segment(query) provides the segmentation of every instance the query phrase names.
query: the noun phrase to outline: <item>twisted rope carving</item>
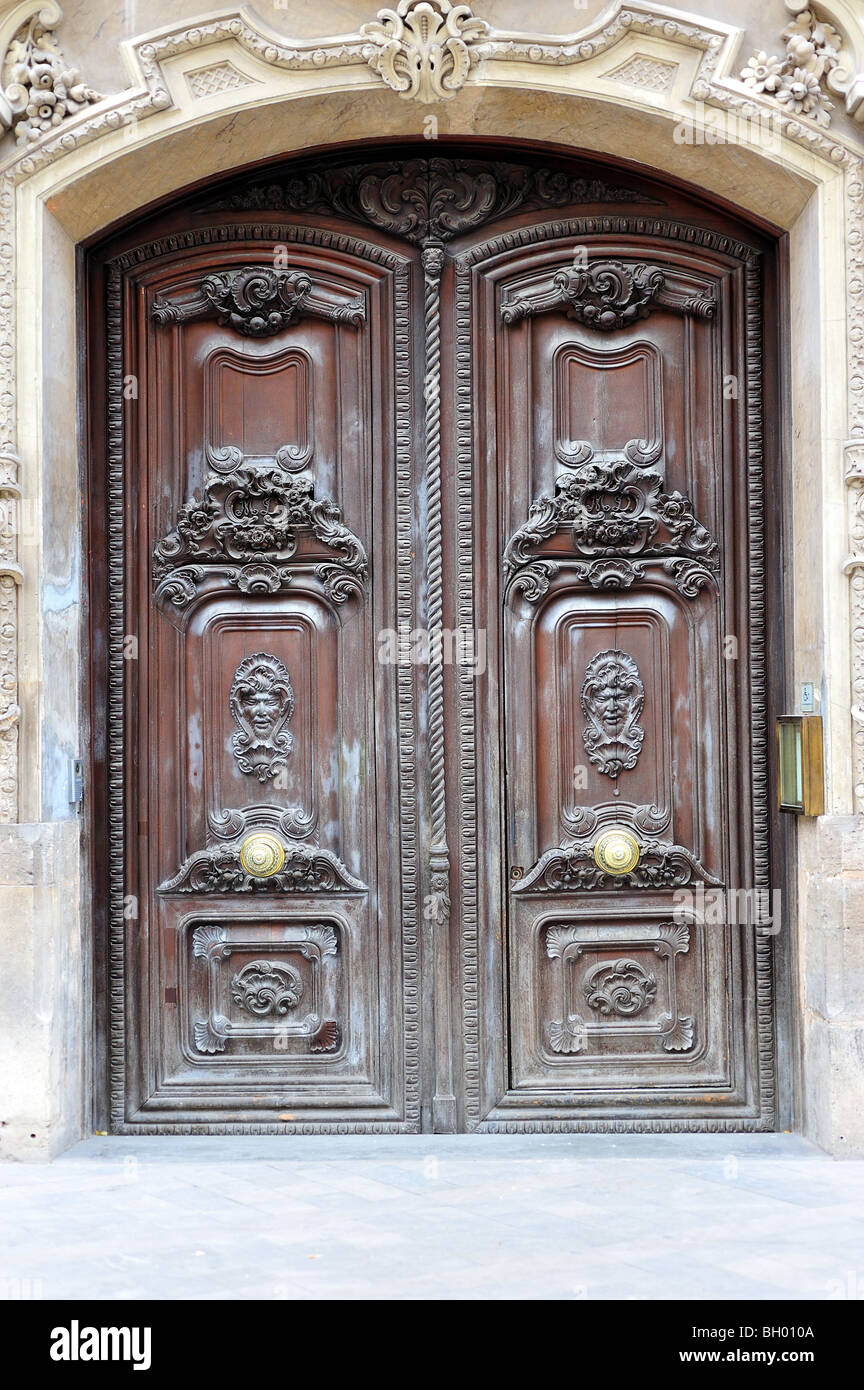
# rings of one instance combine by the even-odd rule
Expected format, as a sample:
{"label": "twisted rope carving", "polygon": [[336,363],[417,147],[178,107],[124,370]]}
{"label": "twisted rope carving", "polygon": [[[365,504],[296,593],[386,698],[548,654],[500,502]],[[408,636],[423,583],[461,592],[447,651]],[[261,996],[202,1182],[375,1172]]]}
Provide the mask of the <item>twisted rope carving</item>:
{"label": "twisted rope carving", "polygon": [[444,710],[442,632],[443,601],[442,563],[440,388],[440,282],[445,256],[442,246],[432,244],[423,249],[425,362],[424,385],[425,427],[425,471],[427,503],[428,583],[428,624],[430,639],[430,658],[428,671],[429,739],[431,778],[432,888],[434,893],[446,900],[439,905],[449,917],[448,879],[449,857],[446,839],[446,806],[444,748]]}

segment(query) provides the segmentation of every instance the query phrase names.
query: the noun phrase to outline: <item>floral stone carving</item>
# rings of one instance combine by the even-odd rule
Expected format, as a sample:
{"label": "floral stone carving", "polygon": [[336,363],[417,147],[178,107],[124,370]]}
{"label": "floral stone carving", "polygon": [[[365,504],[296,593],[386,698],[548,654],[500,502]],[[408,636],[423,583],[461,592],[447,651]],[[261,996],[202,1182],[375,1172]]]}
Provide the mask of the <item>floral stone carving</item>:
{"label": "floral stone carving", "polygon": [[853,58],[844,48],[844,35],[822,17],[820,6],[805,0],[785,0],[795,19],[783,30],[787,53],[781,58],[763,51],[755,52],[740,73],[740,81],[753,92],[773,98],[790,115],[807,117],[823,127],[829,125],[834,105],[824,88],[841,95],[849,89],[854,73]]}
{"label": "floral stone carving", "polygon": [[47,18],[52,11],[47,7],[37,13],[19,29],[8,49],[2,69],[3,91],[0,95],[0,124],[14,127],[16,139],[21,144],[30,144],[103,97],[82,81],[80,72],[64,58]]}

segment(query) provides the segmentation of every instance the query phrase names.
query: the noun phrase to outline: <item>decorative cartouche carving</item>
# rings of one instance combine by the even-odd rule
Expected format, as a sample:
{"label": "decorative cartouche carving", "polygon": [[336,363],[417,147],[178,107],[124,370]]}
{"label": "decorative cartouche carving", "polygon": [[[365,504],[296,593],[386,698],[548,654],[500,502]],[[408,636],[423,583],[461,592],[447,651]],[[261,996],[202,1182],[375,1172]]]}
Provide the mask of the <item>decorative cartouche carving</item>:
{"label": "decorative cartouche carving", "polygon": [[262,878],[254,877],[246,872],[240,860],[241,840],[230,843],[214,845],[194,852],[186,859],[176,875],[159,885],[159,893],[304,893],[365,891],[365,885],[353,876],[338,856],[328,849],[296,843],[287,846],[284,864],[278,873]]}
{"label": "decorative cartouche carving", "polygon": [[644,705],[644,687],[636,662],[627,654],[618,650],[605,650],[598,653],[587,665],[581,693],[581,707],[587,723],[582,732],[583,743],[590,760],[603,774],[615,779],[622,770],[635,768],[642,746],[645,731],[636,723]]}
{"label": "decorative cartouche carving", "polygon": [[856,75],[853,55],[844,46],[844,37],[836,27],[824,18],[823,6],[810,0],[786,0],[786,7],[795,17],[781,35],[786,41],[786,55],[781,58],[763,51],[755,51],[740,73],[740,79],[751,91],[775,99],[785,112],[796,117],[803,116],[822,126],[829,126],[834,104],[828,97],[825,86],[838,95],[849,94]]}
{"label": "decorative cartouche carving", "polygon": [[232,738],[232,748],[241,772],[254,775],[263,783],[273,778],[287,766],[287,758],[294,746],[294,737],[285,727],[293,714],[295,701],[288,671],[282,662],[271,654],[259,652],[244,659],[236,669],[229,696],[229,706],[233,718],[238,727]]}
{"label": "decorative cartouche carving", "polygon": [[255,960],[242,968],[231,980],[231,997],[237,1005],[256,1017],[263,1017],[271,1014],[284,1015],[298,1006],[303,993],[303,983],[299,972],[290,965],[264,960]]}
{"label": "decorative cartouche carving", "polygon": [[16,139],[21,144],[28,145],[60,126],[70,117],[78,114],[92,104],[102,100],[102,96],[83,82],[79,70],[65,59],[52,30],[60,16],[59,7],[47,5],[41,7],[33,4],[34,13],[17,31],[4,56],[1,52],[3,89],[0,93],[0,127],[14,127]]}
{"label": "decorative cartouche carving", "polygon": [[628,266],[621,262],[594,262],[588,267],[573,267],[557,272],[553,278],[554,296],[542,299],[513,298],[502,306],[501,312],[504,322],[513,323],[526,316],[561,306],[570,319],[604,331],[620,328],[648,315],[651,303],[665,282],[661,269],[642,263]]}
{"label": "decorative cartouche carving", "polygon": [[447,241],[485,223],[516,212],[586,203],[640,203],[653,201],[634,190],[556,170],[505,163],[435,157],[295,174],[277,181],[251,183],[238,192],[209,206],[213,210],[257,210],[335,214],[364,221],[416,244]]}
{"label": "decorative cartouche carving", "polygon": [[587,973],[583,982],[583,989],[588,1007],[603,1015],[616,1014],[623,1017],[636,1016],[645,1010],[653,1001],[656,995],[657,983],[655,975],[646,971],[634,959],[623,958],[601,963]]}
{"label": "decorative cartouche carving", "polygon": [[592,843],[587,841],[568,841],[543,853],[538,860],[512,888],[513,892],[599,891],[633,889],[676,888],[698,882],[711,886],[720,886],[720,881],[709,873],[688,849],[679,845],[649,839],[641,842],[639,862],[628,874],[609,874],[595,862]]}
{"label": "decorative cartouche carving", "polygon": [[608,332],[624,327],[648,316],[652,308],[658,305],[702,319],[712,319],[716,312],[717,300],[709,288],[697,294],[682,294],[667,287],[667,277],[659,267],[640,262],[628,263],[618,260],[605,260],[566,268],[555,273],[550,288],[504,296],[500,310],[502,322],[513,325],[525,318],[562,308],[568,318],[597,330]]}
{"label": "decorative cartouche carving", "polygon": [[447,0],[400,0],[397,9],[380,9],[376,21],[361,25],[360,34],[371,41],[367,60],[371,68],[380,75],[388,86],[405,98],[427,103],[449,99],[461,90],[472,67],[478,60],[477,44],[490,33],[489,24],[475,17],[467,4],[452,4]]}
{"label": "decorative cartouche carving", "polygon": [[[254,1019],[283,1018],[297,1008],[304,994],[304,984],[299,971],[289,963],[264,959],[248,962],[226,982],[221,969],[235,951],[247,949],[244,942],[233,943],[228,928],[218,923],[207,923],[196,927],[192,934],[192,955],[206,963],[210,1000],[207,1016],[193,1021],[193,1036],[197,1050],[208,1055],[224,1052],[230,1037],[261,1036],[261,1030],[254,1025],[232,1022],[222,1013],[223,987],[227,987],[235,1004]],[[293,1036],[308,1039],[310,1052],[335,1051],[341,1040],[341,1029],[335,1020],[322,1020],[314,1005],[315,988],[313,983],[313,1008],[302,1017],[296,1017],[290,1026]],[[289,942],[289,949],[319,967],[326,958],[338,955],[338,937],[332,926],[319,922],[306,927],[300,937]]]}
{"label": "decorative cartouche carving", "polygon": [[[566,969],[562,982],[565,1000],[564,1017],[553,1018],[546,1025],[546,1034],[551,1052],[569,1054],[582,1052],[591,1035],[628,1032],[628,1020],[642,1015],[657,998],[658,978],[631,956],[602,959],[581,977],[581,996],[595,1016],[593,1020],[581,1017],[569,989]],[[640,940],[633,939],[623,947],[630,951],[650,951],[664,970],[667,1008],[651,1021],[644,1020],[635,1027],[643,1037],[654,1035],[666,1052],[682,1052],[692,1047],[695,1036],[695,1022],[692,1016],[678,1014],[675,957],[690,950],[690,929],[688,925],[670,921],[653,928]],[[560,960],[563,966],[573,967],[586,952],[594,953],[610,944],[594,937],[584,923],[547,926],[545,933],[546,953],[550,960]]]}
{"label": "decorative cartouche carving", "polygon": [[366,319],[365,301],[361,298],[345,304],[334,304],[313,296],[313,280],[306,273],[256,266],[223,272],[212,273],[202,278],[195,295],[190,298],[153,298],[150,315],[157,324],[181,323],[201,318],[216,317],[219,324],[230,327],[243,336],[260,338],[272,336],[290,326],[304,314],[357,326]]}
{"label": "decorative cartouche carving", "polygon": [[583,444],[574,453],[580,465],[556,478],[555,496],[542,495],[530,505],[528,521],[514,533],[506,547],[503,560],[506,587],[521,590],[532,603],[548,591],[550,582],[561,568],[560,561],[536,557],[535,547],[568,525],[576,563],[567,563],[573,578],[586,581],[596,588],[629,588],[644,571],[643,560],[661,559],[681,594],[694,598],[701,587],[714,581],[718,564],[718,543],[695,517],[687,494],[664,492],[662,475],[645,466],[641,460],[656,461],[657,454],[646,454],[640,441],[631,441],[622,452],[594,457],[591,447]]}
{"label": "decorative cartouche carving", "polygon": [[338,560],[315,564],[314,571],[332,602],[341,603],[364,590],[368,570],[366,553],[359,539],[343,524],[341,510],[329,497],[315,499],[313,481],[307,473],[292,475],[276,463],[260,465],[244,462],[228,474],[211,472],[204,481],[202,497],[194,497],[182,506],[175,528],[158,541],[154,549],[154,579],[156,598],[182,608],[190,603],[207,577],[217,575],[242,592],[276,592],[291,582],[294,575],[285,563],[295,555],[300,535],[306,531],[334,551]]}

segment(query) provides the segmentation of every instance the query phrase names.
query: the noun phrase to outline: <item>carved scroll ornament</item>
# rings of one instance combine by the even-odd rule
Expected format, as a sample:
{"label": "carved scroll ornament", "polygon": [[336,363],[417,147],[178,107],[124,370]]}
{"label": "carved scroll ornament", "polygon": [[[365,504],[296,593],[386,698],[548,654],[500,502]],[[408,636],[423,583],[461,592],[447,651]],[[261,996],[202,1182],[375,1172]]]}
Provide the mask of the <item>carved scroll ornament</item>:
{"label": "carved scroll ornament", "polygon": [[275,462],[261,465],[244,462],[227,474],[211,472],[204,481],[203,496],[194,497],[181,507],[176,526],[154,546],[153,574],[156,598],[182,609],[193,600],[207,577],[217,575],[242,592],[275,592],[292,582],[295,573],[285,564],[295,556],[301,534],[311,535],[334,552],[334,560],[315,564],[313,570],[332,602],[342,604],[353,594],[363,594],[368,573],[367,553],[359,539],[344,525],[340,508],[328,497],[315,499],[313,482],[309,474],[292,474]]}
{"label": "carved scroll ornament", "polygon": [[686,847],[657,840],[645,840],[640,844],[640,860],[631,872],[624,874],[609,874],[596,864],[592,842],[586,841],[569,841],[545,852],[525,875],[512,888],[513,893],[573,891],[600,891],[630,889],[678,888],[693,883],[703,883],[709,886],[720,886],[720,881],[711,875]]}
{"label": "carved scroll ornament", "polygon": [[507,591],[520,590],[531,603],[543,596],[561,567],[557,554],[555,559],[537,555],[537,547],[566,527],[569,531],[573,559],[567,562],[572,577],[598,588],[627,589],[644,573],[644,561],[660,559],[681,594],[693,598],[703,586],[715,582],[718,566],[718,543],[696,518],[688,495],[664,492],[662,476],[643,463],[656,461],[657,454],[646,453],[643,441],[631,441],[622,452],[595,457],[591,447],[583,444],[573,447],[579,466],[558,475],[554,496],[542,495],[530,506],[528,520],[512,535],[502,558]]}
{"label": "carved scroll ornament", "polygon": [[208,210],[277,211],[334,214],[362,221],[416,244],[444,242],[493,220],[516,212],[590,203],[657,203],[634,190],[558,170],[508,163],[435,157],[296,173],[263,182],[252,182],[240,191],[208,205]]}
{"label": "carved scroll ornament", "polygon": [[215,317],[220,325],[230,327],[243,336],[261,338],[273,336],[293,324],[303,315],[311,315],[331,321],[360,325],[366,318],[365,300],[359,298],[346,304],[333,304],[314,294],[313,279],[301,272],[254,266],[204,276],[193,297],[153,298],[150,315],[158,325],[182,323],[201,318]]}
{"label": "carved scroll ornament", "polygon": [[712,319],[716,315],[717,301],[713,291],[707,287],[696,293],[684,292],[668,284],[666,274],[658,267],[640,262],[628,263],[618,260],[605,260],[563,269],[553,274],[551,286],[508,294],[503,298],[500,310],[502,322],[515,325],[522,319],[558,309],[563,310],[568,318],[599,331],[608,332],[625,327],[648,316],[652,308],[659,306],[704,320]]}
{"label": "carved scroll ornament", "polygon": [[214,845],[191,854],[173,877],[159,885],[159,893],[285,893],[350,892],[365,891],[365,885],[353,876],[341,860],[331,850],[292,842],[286,849],[284,864],[278,873],[265,878],[253,877],[243,867],[240,856],[242,840],[230,843]]}

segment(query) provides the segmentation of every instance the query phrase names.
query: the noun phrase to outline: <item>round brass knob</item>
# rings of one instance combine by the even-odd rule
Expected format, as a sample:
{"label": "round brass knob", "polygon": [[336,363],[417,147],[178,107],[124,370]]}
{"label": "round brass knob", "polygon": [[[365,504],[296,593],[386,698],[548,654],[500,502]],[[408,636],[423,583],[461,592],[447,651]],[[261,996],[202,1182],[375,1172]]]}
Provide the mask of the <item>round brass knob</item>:
{"label": "round brass knob", "polygon": [[619,826],[613,826],[604,831],[595,842],[593,850],[595,862],[604,872],[615,875],[622,875],[631,872],[639,861],[640,853],[639,843],[627,829]]}
{"label": "round brass knob", "polygon": [[285,863],[285,850],[280,840],[274,835],[264,832],[256,832],[246,838],[240,848],[240,861],[243,868],[250,875],[257,878],[266,878],[277,874]]}

